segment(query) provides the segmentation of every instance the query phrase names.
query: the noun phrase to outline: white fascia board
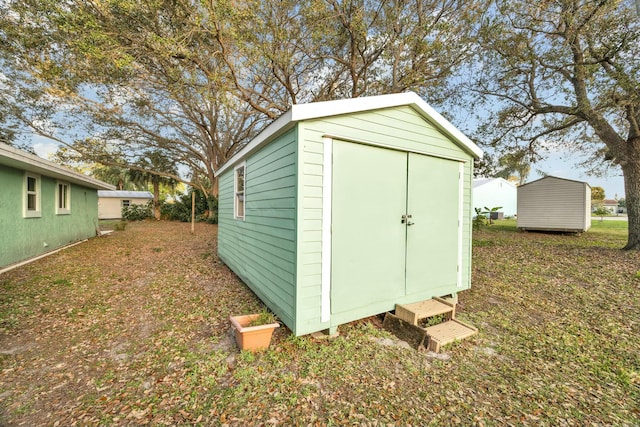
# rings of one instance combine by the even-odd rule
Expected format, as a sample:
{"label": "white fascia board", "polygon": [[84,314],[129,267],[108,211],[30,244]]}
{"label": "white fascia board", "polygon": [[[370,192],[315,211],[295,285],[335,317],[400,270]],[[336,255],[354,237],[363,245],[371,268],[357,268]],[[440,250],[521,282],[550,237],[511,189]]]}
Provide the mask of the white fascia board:
{"label": "white fascia board", "polygon": [[573,179],[565,178],[557,176],[549,175],[547,175],[543,177],[536,180],[525,183],[517,187],[519,188],[535,183],[539,181],[550,179],[554,179],[572,182],[579,183],[585,185],[590,188],[592,187],[586,182]]}
{"label": "white fascia board", "polygon": [[240,151],[231,158],[215,173],[216,177],[231,167],[248,154],[259,148],[272,137],[288,127],[292,123],[301,121],[354,113],[401,106],[409,106],[430,122],[446,135],[450,137],[478,159],[482,158],[483,152],[479,147],[424,101],[414,92],[401,93],[337,100],[293,105],[289,110],[268,126]]}
{"label": "white fascia board", "polygon": [[71,183],[78,184],[91,188],[103,190],[114,190],[115,186],[66,168],[55,163],[41,158],[37,156],[15,148],[0,142],[0,163],[12,167],[21,169],[58,179],[62,179]]}
{"label": "white fascia board", "polygon": [[118,191],[98,190],[98,197],[105,198],[121,198],[128,199],[126,198],[135,199],[153,199],[154,197],[152,193],[147,191]]}

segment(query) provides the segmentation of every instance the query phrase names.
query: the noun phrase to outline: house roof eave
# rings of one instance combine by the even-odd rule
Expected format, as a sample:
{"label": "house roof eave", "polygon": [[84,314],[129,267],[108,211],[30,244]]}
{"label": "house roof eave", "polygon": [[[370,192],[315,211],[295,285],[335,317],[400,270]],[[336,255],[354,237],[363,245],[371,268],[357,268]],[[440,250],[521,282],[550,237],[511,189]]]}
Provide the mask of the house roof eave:
{"label": "house roof eave", "polygon": [[51,177],[98,190],[114,190],[115,186],[66,168],[55,163],[0,142],[0,164],[10,167],[27,171]]}

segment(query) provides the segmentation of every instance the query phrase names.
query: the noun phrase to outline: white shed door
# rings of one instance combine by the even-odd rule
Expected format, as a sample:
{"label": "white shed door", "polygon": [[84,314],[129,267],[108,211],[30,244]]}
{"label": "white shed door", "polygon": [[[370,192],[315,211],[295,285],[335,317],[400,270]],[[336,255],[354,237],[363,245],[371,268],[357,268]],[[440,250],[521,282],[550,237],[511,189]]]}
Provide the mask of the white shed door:
{"label": "white shed door", "polygon": [[410,224],[407,228],[407,267],[406,271],[407,285],[407,295],[431,288],[456,286],[458,281],[459,246],[460,196],[460,162],[409,153],[407,213],[411,215]]}
{"label": "white shed door", "polygon": [[369,315],[391,309],[404,296],[414,294],[426,295],[431,290],[450,289],[457,284],[458,273],[460,232],[460,162],[428,156],[338,141],[334,141],[333,148],[331,305],[331,314],[352,313],[354,318],[358,318],[358,314]]}
{"label": "white shed door", "polygon": [[332,233],[331,312],[335,314],[375,307],[405,295],[405,228],[399,222],[406,209],[406,174],[407,160],[406,153],[346,142],[334,141],[333,151]]}

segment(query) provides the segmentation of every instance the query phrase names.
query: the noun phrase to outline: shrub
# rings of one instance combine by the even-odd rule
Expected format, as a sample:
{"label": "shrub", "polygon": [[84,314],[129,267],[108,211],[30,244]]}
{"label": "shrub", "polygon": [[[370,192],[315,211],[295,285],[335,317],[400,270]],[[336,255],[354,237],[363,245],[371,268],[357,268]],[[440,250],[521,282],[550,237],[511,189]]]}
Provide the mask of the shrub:
{"label": "shrub", "polygon": [[[169,220],[174,220],[184,222],[191,222],[191,201],[193,189],[172,203],[165,202],[161,206],[161,218]],[[213,214],[210,219],[209,212],[210,207],[207,198],[200,190],[195,190],[196,197],[195,200],[195,211],[196,221],[201,222],[217,223],[217,198],[210,199]]]}
{"label": "shrub", "polygon": [[148,202],[147,204],[141,205],[134,204],[127,206],[123,206],[122,211],[122,219],[129,221],[140,221],[152,217],[152,202]]}
{"label": "shrub", "polygon": [[480,230],[486,225],[486,212],[483,212],[481,208],[474,208],[476,213],[475,217],[473,219],[472,224],[473,230],[479,231]]}

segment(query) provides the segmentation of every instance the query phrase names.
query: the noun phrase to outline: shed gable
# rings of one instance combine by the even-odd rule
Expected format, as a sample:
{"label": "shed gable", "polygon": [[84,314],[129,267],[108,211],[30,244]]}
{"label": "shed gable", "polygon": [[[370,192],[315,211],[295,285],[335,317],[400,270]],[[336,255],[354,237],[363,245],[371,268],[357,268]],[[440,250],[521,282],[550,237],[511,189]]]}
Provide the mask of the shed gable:
{"label": "shed gable", "polygon": [[[337,141],[368,145],[406,152],[411,152],[463,162],[462,208],[464,212],[462,230],[464,236],[470,236],[471,187],[473,164],[473,155],[455,143],[410,106],[397,107],[308,120],[298,123],[300,171],[299,180],[297,265],[298,282],[296,332],[300,335],[318,330],[318,324],[330,324],[322,322],[322,245],[323,181],[325,144]],[[463,267],[461,275],[462,290],[470,287],[470,261],[471,247],[470,240],[465,237],[462,241]],[[333,182],[333,186],[349,184]]]}
{"label": "shed gable", "polygon": [[375,145],[380,147],[408,151],[440,157],[467,161],[472,157],[459,145],[455,143],[410,106],[399,107],[368,111],[339,116],[334,116],[310,120],[300,123],[300,128],[304,130],[304,141],[317,141],[326,136],[345,141]]}

